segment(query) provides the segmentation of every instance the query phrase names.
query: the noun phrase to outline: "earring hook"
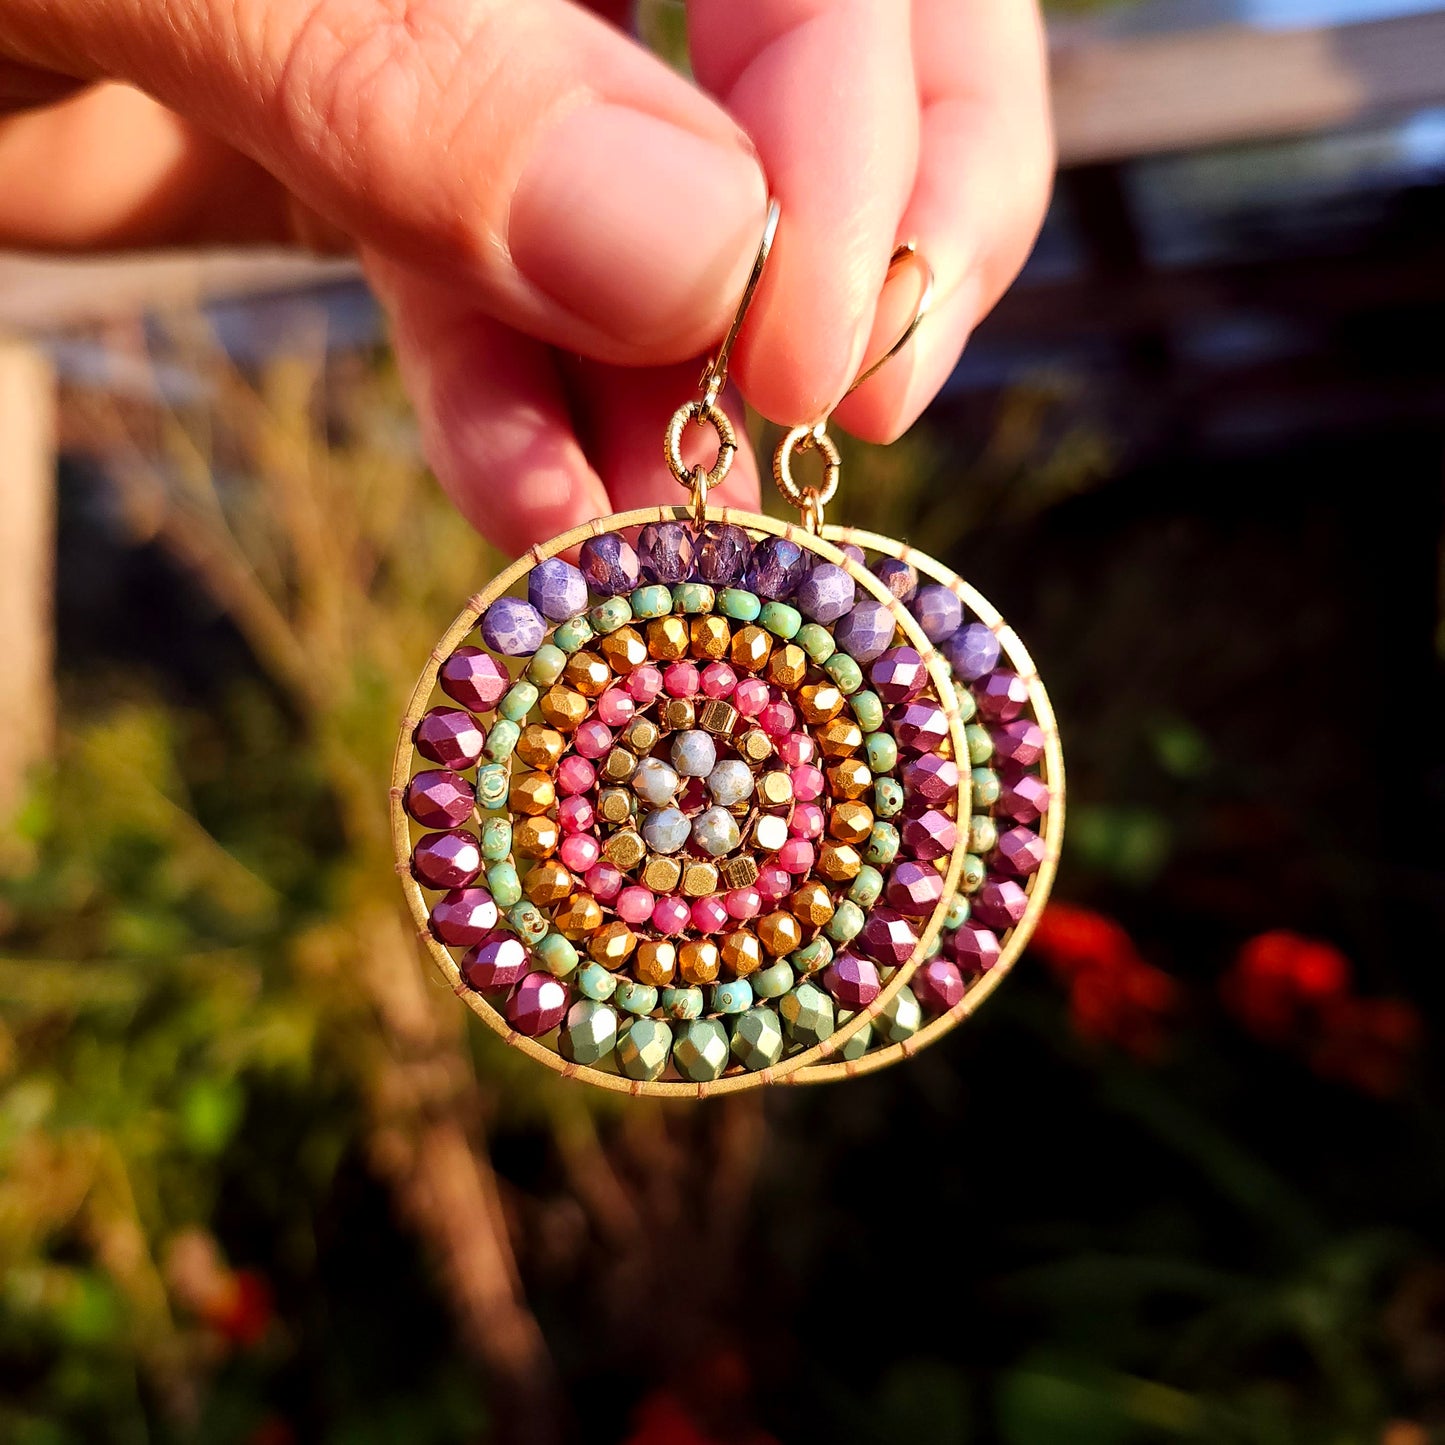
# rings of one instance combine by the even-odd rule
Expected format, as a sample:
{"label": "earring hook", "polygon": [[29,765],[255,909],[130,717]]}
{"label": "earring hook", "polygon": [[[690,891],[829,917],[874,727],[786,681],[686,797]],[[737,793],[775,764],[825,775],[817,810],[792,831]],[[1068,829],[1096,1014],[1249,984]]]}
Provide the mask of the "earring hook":
{"label": "earring hook", "polygon": [[707,405],[714,405],[726,382],[731,352],[747,316],[771,252],[781,214],[780,202],[774,197],[770,197],[764,229],[749,277],[727,332],[715,355],[705,365],[699,385]]}
{"label": "earring hook", "polygon": [[886,276],[891,276],[900,265],[911,261],[920,268],[923,284],[911,318],[907,326],[884,353],[857,375],[844,394],[844,398],[850,395],[891,361],[912,339],[931,308],[934,298],[936,279],[933,269],[919,250],[916,241],[909,240],[898,245],[892,254]]}

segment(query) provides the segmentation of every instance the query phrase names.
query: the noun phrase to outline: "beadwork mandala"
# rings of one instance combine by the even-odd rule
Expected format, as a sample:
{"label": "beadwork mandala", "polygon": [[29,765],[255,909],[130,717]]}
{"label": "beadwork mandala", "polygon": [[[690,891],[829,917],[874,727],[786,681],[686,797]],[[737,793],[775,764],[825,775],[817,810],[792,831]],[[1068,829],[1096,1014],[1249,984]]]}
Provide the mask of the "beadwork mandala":
{"label": "beadwork mandala", "polygon": [[[393,823],[409,900],[426,944],[459,995],[508,1040],[565,1073],[628,1092],[701,1094],[867,1066],[960,1012],[970,984],[996,970],[1046,886],[1054,842],[1027,826],[1049,810],[1053,742],[1020,674],[997,669],[1002,626],[965,618],[961,594],[945,585],[919,587],[911,566],[765,518],[710,509],[700,527],[688,508],[656,508],[615,516],[533,550],[469,603],[434,653],[408,709],[393,780]],[[994,837],[989,820],[1007,816],[1012,826]]]}

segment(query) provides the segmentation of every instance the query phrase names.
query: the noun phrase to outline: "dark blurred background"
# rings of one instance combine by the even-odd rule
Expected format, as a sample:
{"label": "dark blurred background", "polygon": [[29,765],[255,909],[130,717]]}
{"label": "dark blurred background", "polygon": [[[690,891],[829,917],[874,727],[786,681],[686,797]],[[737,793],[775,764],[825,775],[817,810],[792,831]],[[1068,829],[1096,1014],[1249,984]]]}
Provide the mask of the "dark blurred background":
{"label": "dark blurred background", "polygon": [[[892,449],[851,448],[840,517],[928,543],[999,605],[1034,651],[1059,713],[1071,779],[1070,819],[1056,899],[1023,963],[981,1015],[909,1064],[842,1085],[761,1090],[690,1108],[596,1096],[511,1055],[455,1002],[412,945],[392,870],[384,797],[392,733],[419,664],[460,602],[495,565],[427,479],[374,307],[348,270],[280,257],[176,257],[74,266],[1,259],[0,708],[0,908],[0,1440],[18,1445],[366,1445],[576,1439],[637,1445],[902,1441],[1425,1445],[1445,1439],[1445,1088],[1436,1059],[1442,980],[1441,490],[1445,421],[1445,9],[1416,0],[1141,0],[1058,6],[1053,17],[1062,175],[1038,251],[921,425]],[[646,31],[666,45],[677,15],[649,6]]]}

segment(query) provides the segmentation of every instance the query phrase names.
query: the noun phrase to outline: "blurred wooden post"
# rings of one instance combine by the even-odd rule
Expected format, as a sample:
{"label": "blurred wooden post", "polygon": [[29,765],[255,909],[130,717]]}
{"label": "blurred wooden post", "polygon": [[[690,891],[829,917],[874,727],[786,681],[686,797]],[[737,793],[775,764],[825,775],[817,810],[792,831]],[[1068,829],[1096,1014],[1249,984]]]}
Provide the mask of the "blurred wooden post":
{"label": "blurred wooden post", "polygon": [[[0,340],[0,650],[0,840],[7,839],[8,825],[23,801],[31,769],[48,757],[54,740],[53,640],[55,548],[55,446],[56,410],[54,374],[44,355],[34,345],[18,340]],[[0,845],[0,863],[10,849]]]}

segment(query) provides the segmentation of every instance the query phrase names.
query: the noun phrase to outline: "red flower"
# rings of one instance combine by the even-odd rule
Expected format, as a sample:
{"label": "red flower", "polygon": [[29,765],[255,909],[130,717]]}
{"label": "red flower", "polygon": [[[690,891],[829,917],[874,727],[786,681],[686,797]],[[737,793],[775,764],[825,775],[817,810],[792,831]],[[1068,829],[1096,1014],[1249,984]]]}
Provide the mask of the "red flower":
{"label": "red flower", "polygon": [[1345,997],[1330,1001],[1319,1016],[1319,1032],[1310,1052],[1310,1064],[1320,1074],[1340,1081],[1380,1098],[1393,1097],[1401,1092],[1423,1031],[1421,1018],[1413,1007],[1402,1000],[1386,998],[1368,999]]}
{"label": "red flower", "polygon": [[1137,959],[1137,952],[1132,940],[1120,924],[1099,913],[1071,905],[1054,902],[1050,904],[1039,921],[1030,944],[1059,976],[1066,978],[1085,968],[1101,966],[1117,966]]}
{"label": "red flower", "polygon": [[1334,946],[1284,930],[1274,930],[1249,939],[1240,949],[1233,967],[1221,984],[1225,1001],[1247,1029],[1265,1040],[1285,1041],[1313,1020],[1322,1006],[1348,994],[1351,971],[1348,959]]}

